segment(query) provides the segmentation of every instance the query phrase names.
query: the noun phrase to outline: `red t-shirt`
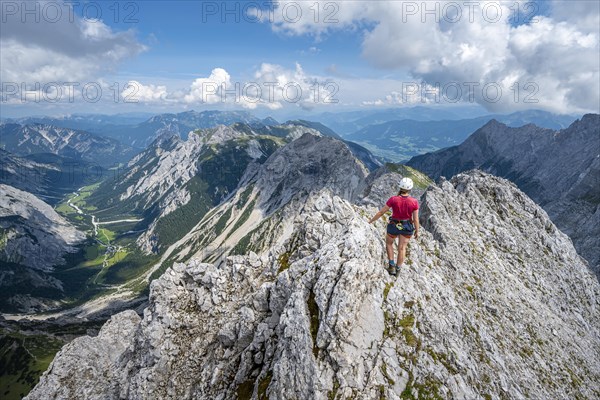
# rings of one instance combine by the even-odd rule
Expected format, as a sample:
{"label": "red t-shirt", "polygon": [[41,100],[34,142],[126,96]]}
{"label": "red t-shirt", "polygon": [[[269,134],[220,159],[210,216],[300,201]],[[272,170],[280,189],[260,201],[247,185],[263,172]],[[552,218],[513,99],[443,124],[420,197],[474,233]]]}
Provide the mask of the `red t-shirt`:
{"label": "red t-shirt", "polygon": [[412,215],[413,211],[418,210],[419,206],[418,202],[415,198],[408,196],[404,197],[399,195],[390,198],[386,203],[387,206],[391,207],[393,212],[391,218],[398,220],[412,220]]}

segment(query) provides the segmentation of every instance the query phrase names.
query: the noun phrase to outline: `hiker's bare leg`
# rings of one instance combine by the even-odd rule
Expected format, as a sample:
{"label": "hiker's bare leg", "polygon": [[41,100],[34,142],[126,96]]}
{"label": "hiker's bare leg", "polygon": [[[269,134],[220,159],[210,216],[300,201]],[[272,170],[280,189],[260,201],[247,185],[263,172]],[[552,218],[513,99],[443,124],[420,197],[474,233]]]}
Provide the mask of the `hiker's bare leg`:
{"label": "hiker's bare leg", "polygon": [[386,234],[386,248],[388,259],[389,260],[393,260],[394,258],[394,252],[393,245],[395,238],[390,236],[389,234]]}
{"label": "hiker's bare leg", "polygon": [[410,239],[401,235],[399,237],[399,247],[398,252],[397,265],[399,266],[403,264],[405,259],[406,249]]}

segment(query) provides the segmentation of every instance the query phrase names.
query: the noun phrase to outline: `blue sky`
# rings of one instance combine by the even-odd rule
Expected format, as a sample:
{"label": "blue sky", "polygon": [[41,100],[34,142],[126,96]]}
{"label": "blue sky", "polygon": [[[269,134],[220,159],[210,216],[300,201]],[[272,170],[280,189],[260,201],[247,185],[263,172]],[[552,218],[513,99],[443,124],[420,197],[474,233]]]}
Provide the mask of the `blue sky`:
{"label": "blue sky", "polygon": [[[382,72],[373,69],[360,55],[361,38],[360,31],[349,29],[319,38],[312,35],[292,36],[273,32],[269,23],[256,22],[253,18],[243,15],[244,2],[208,2],[219,7],[215,15],[206,3],[191,1],[175,1],[167,3],[160,1],[139,2],[139,10],[135,10],[135,17],[139,23],[125,23],[123,13],[115,24],[113,13],[105,22],[116,29],[136,29],[139,40],[148,45],[149,50],[134,59],[128,59],[123,63],[122,74],[130,76],[151,76],[178,79],[192,78],[201,75],[208,75],[214,67],[225,67],[230,74],[249,78],[261,63],[274,63],[292,68],[296,62],[316,74],[326,74],[333,64],[343,75],[378,78]],[[238,12],[221,16],[221,4],[227,4],[233,12],[237,3]],[[264,5],[264,2],[246,2],[250,4]],[[387,75],[398,75],[393,71],[386,71]],[[133,7],[126,12],[134,12]]]}
{"label": "blue sky", "polygon": [[[319,40],[312,35],[294,36],[275,34],[268,23],[252,22],[253,17],[243,15],[244,2],[213,2],[175,1],[167,3],[162,1],[139,2],[139,10],[134,14],[140,22],[133,24],[124,23],[122,15],[118,24],[110,17],[106,22],[117,29],[133,27],[138,32],[139,38],[151,47],[151,51],[128,63],[124,67],[151,73],[156,71],[147,64],[153,61],[175,73],[197,74],[200,67],[208,72],[215,66],[227,63],[228,69],[235,74],[249,72],[253,66],[264,62],[286,64],[297,61],[308,67],[325,72],[325,68],[332,63],[344,63],[350,71],[354,69],[359,73],[368,73],[369,69],[365,60],[360,59],[359,51],[361,40],[358,32],[346,30]],[[223,3],[233,12],[237,4],[238,11],[233,14],[220,15]],[[215,14],[209,13],[210,8],[207,4],[213,4],[219,8]],[[310,53],[311,46],[320,49],[318,54]],[[265,4],[261,2],[246,2],[250,4]]]}
{"label": "blue sky", "polygon": [[[82,2],[74,7],[75,20],[66,18],[69,5],[50,1],[36,2],[42,20],[35,22],[31,15],[23,17],[21,9],[3,6],[1,46],[2,116],[32,114],[62,114],[78,112],[181,111],[186,109],[245,108],[261,114],[302,113],[383,107],[476,105],[489,112],[507,112],[535,108],[567,114],[598,110],[599,60],[598,3],[586,1],[480,2],[472,9],[460,2],[438,1],[426,3],[438,18],[422,8],[423,2],[381,1],[281,1],[276,6],[261,2],[202,2],[192,1]],[[222,90],[234,90],[253,82],[263,88],[261,94],[250,101],[223,100]],[[73,91],[74,102],[66,101],[69,87],[59,88],[60,100],[53,103],[51,82],[76,82],[81,85]],[[86,101],[79,88],[91,82],[103,91],[98,102]],[[290,101],[285,84],[301,90],[300,101]],[[266,82],[277,82],[275,98],[265,99]],[[63,18],[48,23],[55,6],[65,7]],[[272,15],[272,20],[257,21],[250,8],[260,6],[264,17]],[[33,90],[43,88],[41,98],[23,96],[23,89]],[[210,82],[216,83],[214,96],[206,97]],[[135,104],[115,100],[126,98],[135,98]],[[101,11],[101,22],[89,20]],[[316,86],[319,95],[317,100],[310,95]],[[461,18],[452,20],[455,11],[461,12]],[[323,96],[337,101],[323,103]],[[223,6],[231,12],[223,16]],[[127,93],[125,86],[136,89]]]}

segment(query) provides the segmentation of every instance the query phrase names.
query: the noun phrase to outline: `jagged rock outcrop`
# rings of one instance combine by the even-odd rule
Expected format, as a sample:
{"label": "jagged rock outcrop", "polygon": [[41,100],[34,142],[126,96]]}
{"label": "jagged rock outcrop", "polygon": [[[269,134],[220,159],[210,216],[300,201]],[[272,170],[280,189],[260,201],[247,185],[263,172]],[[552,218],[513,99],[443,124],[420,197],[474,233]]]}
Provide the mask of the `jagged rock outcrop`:
{"label": "jagged rock outcrop", "polygon": [[321,123],[304,120],[292,120],[285,123],[287,124],[308,127],[316,130],[325,136],[335,138],[344,142],[352,152],[356,158],[362,161],[369,170],[374,171],[384,164],[368,150],[364,147],[352,141],[345,140],[334,131]]}
{"label": "jagged rock outcrop", "polygon": [[362,163],[355,158],[348,147],[341,141],[327,137],[320,137],[310,133],[305,133],[299,138],[274,153],[265,163],[259,172],[256,181],[256,189],[261,195],[261,201],[257,204],[267,211],[276,209],[290,201],[292,197],[301,192],[309,193],[325,187],[329,188],[343,198],[348,199],[355,197],[361,182],[365,179],[369,172]]}
{"label": "jagged rock outcrop", "polygon": [[311,195],[301,204],[291,201],[283,210],[290,228],[280,235],[286,246],[230,257],[217,266],[192,259],[186,264],[176,264],[151,285],[150,304],[141,317],[130,311],[113,316],[96,338],[79,338],[63,348],[27,399],[255,399],[438,398],[451,399],[598,398],[600,391],[600,285],[576,253],[568,237],[555,228],[546,213],[508,181],[473,171],[431,187],[422,198],[422,238],[411,242],[406,268],[394,279],[384,271],[383,221],[371,227],[365,217],[376,209],[362,209],[325,189]]}
{"label": "jagged rock outcrop", "polygon": [[435,179],[441,176],[448,178],[457,173],[476,168],[511,180],[546,210],[556,225],[571,237],[579,253],[589,261],[591,267],[600,277],[600,114],[587,114],[563,130],[555,131],[530,124],[519,128],[512,128],[493,120],[475,132],[462,145],[415,157],[407,163]]}

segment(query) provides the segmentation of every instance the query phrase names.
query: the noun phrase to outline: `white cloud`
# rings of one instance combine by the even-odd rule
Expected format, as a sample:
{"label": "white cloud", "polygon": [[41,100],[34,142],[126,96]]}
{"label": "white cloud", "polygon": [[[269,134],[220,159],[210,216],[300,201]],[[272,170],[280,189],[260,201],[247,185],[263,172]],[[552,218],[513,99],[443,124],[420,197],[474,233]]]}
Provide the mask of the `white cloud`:
{"label": "white cloud", "polygon": [[[69,5],[65,2],[61,18],[54,21],[42,15],[36,23],[34,16],[29,16],[23,23],[20,13],[13,15],[3,15],[2,32],[0,39],[0,75],[3,82],[25,83],[30,88],[36,83],[61,82],[85,82],[97,81],[106,73],[112,71],[125,59],[146,50],[145,46],[138,42],[132,30],[116,32],[99,20],[94,21],[82,19],[71,15],[67,12]],[[35,5],[41,10],[47,2],[39,2]]]}
{"label": "white cloud", "polygon": [[372,101],[362,101],[362,105],[367,106],[383,106],[387,104],[382,100],[380,99]]}
{"label": "white cloud", "polygon": [[137,81],[134,80],[127,83],[121,93],[124,102],[138,102],[147,103],[165,101],[168,95],[166,86],[144,85]]}
{"label": "white cloud", "polygon": [[170,90],[165,86],[139,82],[134,80],[128,82],[121,95],[125,102],[155,103],[162,102],[184,106],[198,104],[224,104],[235,105],[250,109],[261,107],[273,110],[281,109],[285,106],[296,106],[306,109],[311,109],[319,105],[328,104],[336,104],[338,100],[335,96],[339,89],[337,83],[327,79],[307,74],[300,64],[296,64],[294,69],[289,69],[277,64],[262,63],[250,79],[234,81],[228,72],[223,68],[214,68],[209,76],[196,78],[186,89]]}
{"label": "white cloud", "polygon": [[183,97],[183,101],[187,103],[196,103],[200,102],[204,103],[213,104],[221,102],[225,98],[226,100],[226,92],[224,91],[231,87],[231,81],[229,73],[224,68],[216,68],[212,70],[211,75],[207,78],[197,78],[192,84],[188,93]]}
{"label": "white cloud", "polygon": [[[282,0],[279,4],[272,26],[275,31],[291,35],[314,35],[319,38],[333,31],[345,29],[363,29],[362,55],[376,67],[407,72],[421,85],[474,84],[475,91],[463,91],[463,101],[474,95],[473,100],[492,111],[511,111],[516,109],[541,108],[556,112],[575,112],[597,110],[600,106],[600,94],[597,89],[600,83],[599,32],[600,18],[599,1],[552,1],[549,17],[536,16],[535,21],[525,22],[530,10],[520,9],[518,14],[514,14],[514,1],[482,1],[473,9],[464,2],[443,1],[429,2],[375,1],[337,2],[298,2]],[[484,86],[502,89],[502,95],[497,100],[483,90]],[[297,21],[287,12],[298,7],[302,7],[301,17]],[[433,14],[427,14],[423,8],[437,11],[438,22]],[[458,3],[460,14],[452,14]],[[317,7],[321,11],[318,18],[314,11]],[[538,103],[527,103],[527,99]]]}
{"label": "white cloud", "polygon": [[306,74],[300,64],[296,63],[295,69],[291,70],[275,64],[263,63],[254,75],[254,82],[258,84],[261,89],[260,103],[265,104],[274,109],[280,108],[285,104],[295,104],[305,109],[309,109],[315,106],[318,101],[319,92],[319,79]]}

